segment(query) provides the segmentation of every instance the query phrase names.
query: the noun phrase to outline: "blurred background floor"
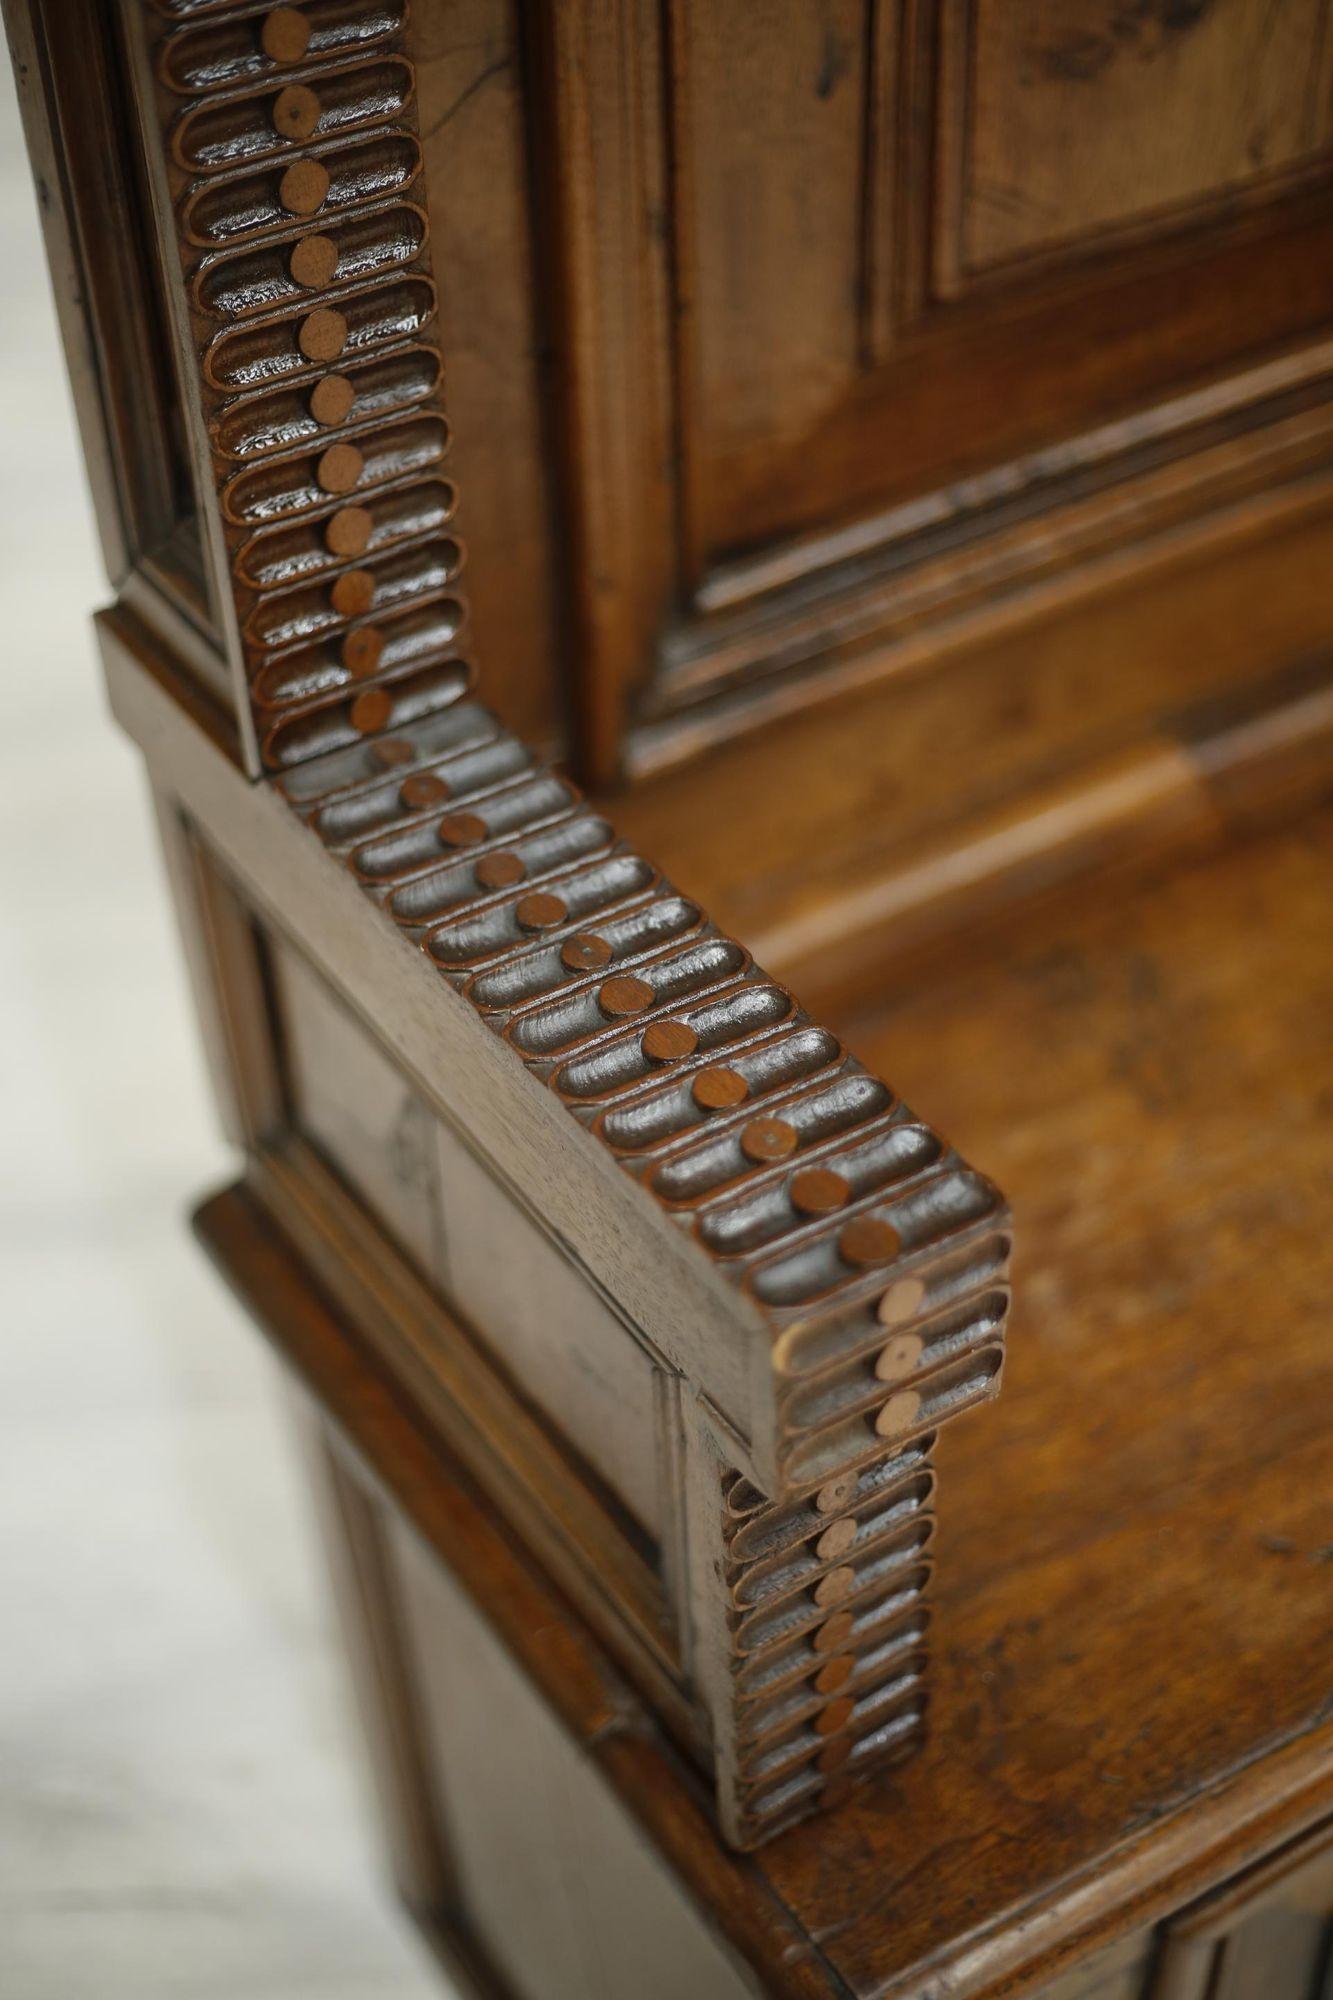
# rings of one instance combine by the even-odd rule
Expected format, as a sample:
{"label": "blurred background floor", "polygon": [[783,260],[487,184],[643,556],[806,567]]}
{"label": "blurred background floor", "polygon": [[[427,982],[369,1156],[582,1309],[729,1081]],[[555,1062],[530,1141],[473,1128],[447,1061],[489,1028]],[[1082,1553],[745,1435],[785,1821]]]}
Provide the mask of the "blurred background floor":
{"label": "blurred background floor", "polygon": [[0,1071],[3,1075],[0,1405],[0,1988],[6,2000],[318,1996],[341,2000],[437,1995],[443,1990],[386,1886],[353,1759],[347,1703],[309,1524],[268,1358],[187,1237],[186,1204],[230,1172],[208,1097],[137,761],[106,716],[87,616],[104,594],[8,64],[0,98],[0,221],[7,258],[0,328],[0,586],[8,660],[0,754]]}

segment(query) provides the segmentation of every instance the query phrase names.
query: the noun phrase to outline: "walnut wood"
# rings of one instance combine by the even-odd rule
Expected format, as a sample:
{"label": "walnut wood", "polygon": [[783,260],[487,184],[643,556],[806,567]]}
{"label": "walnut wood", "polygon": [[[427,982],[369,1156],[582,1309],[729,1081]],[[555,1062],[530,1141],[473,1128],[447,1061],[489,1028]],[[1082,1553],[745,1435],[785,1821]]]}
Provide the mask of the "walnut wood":
{"label": "walnut wood", "polygon": [[[248,1190],[208,1210],[205,1235],[362,1462],[332,1476],[402,1881],[480,1979],[502,1988],[496,1902],[447,1848],[448,1764],[475,1787],[491,1763],[516,1815],[502,1702],[446,1750],[448,1676],[476,1671],[396,1515],[406,1514],[455,1568],[587,1754],[577,1774],[535,1722],[534,1753],[582,1799],[574,1849],[611,1878],[622,1828],[690,1886],[692,1920],[720,1930],[765,1991],[1137,1998],[1154,1954],[1161,1994],[1240,1999],[1259,1976],[1309,1984],[1327,1880],[1324,1168],[1328,818],[1245,839],[1322,796],[1333,771],[1324,575],[1329,497],[1322,27],[1294,0],[1275,39],[1241,0],[1230,19],[1161,22],[1186,73],[1208,77],[1227,116],[1184,153],[1162,143],[1161,70],[1126,97],[1120,42],[1147,66],[1167,45],[1142,20],[1093,47],[1043,41],[1023,5],[461,7],[419,74],[403,6],[78,0],[82,66],[53,8],[9,0],[36,152],[59,186],[52,261],[91,311],[66,314],[110,565],[122,597],[101,625],[113,706],[145,751],[228,1128],[247,1150]],[[468,320],[477,243],[507,316],[471,435],[510,570],[480,577],[499,693],[558,735],[549,682],[534,697],[511,648],[566,639],[576,732],[591,770],[659,771],[626,812],[738,929],[822,994],[865,990],[866,938],[898,953],[896,1012],[865,1025],[874,1048],[898,1035],[926,1099],[1017,1188],[1034,1271],[1025,1397],[971,1451],[935,1432],[999,1387],[1008,1308],[1009,1215],[991,1183],[472,696],[471,631],[457,534],[439,325]],[[1033,906],[1066,882],[1197,864],[1117,909]],[[1108,172],[1097,108],[1139,122],[1128,189]],[[96,243],[103,178],[125,246]],[[536,396],[532,352],[552,338],[551,397]],[[513,1940],[545,1966],[539,1907]],[[725,191],[762,186],[739,228]]]}
{"label": "walnut wood", "polygon": [[[147,26],[144,119],[158,186],[170,197],[183,271],[168,294],[198,361],[187,390],[208,438],[218,505],[204,510],[225,548],[249,702],[246,725],[282,796],[385,913],[458,988],[508,1049],[662,1206],[661,1225],[739,1291],[750,1349],[731,1379],[764,1378],[762,1415],[704,1370],[686,1379],[713,1404],[682,1407],[690,1554],[683,1601],[698,1649],[692,1688],[709,1716],[723,1821],[731,1838],[753,1843],[920,1735],[924,1619],[911,1609],[926,1581],[933,1428],[998,1388],[1009,1237],[998,1195],[796,1009],[793,1000],[557,781],[497,734],[496,754],[519,773],[506,783],[472,782],[442,750],[473,675],[461,641],[467,614],[445,543],[420,541],[420,523],[437,524],[444,438],[428,229],[419,198],[412,62],[400,26],[340,13],[275,96],[268,65],[290,66],[291,21],[275,54],[246,11],[219,8],[203,29],[154,5],[130,9]],[[877,1301],[905,1264],[923,1283],[923,1341],[913,1387],[879,1387]],[[721,1053],[745,1076],[745,1124],[755,1103],[781,1112],[795,1135],[791,1161],[744,1148],[724,1106],[709,1111],[691,1086]],[[813,1491],[854,1472],[846,1504],[859,1559],[848,1565],[812,1554]],[[869,1663],[853,1697],[830,1699],[807,1685],[831,1632]],[[532,947],[514,906],[549,878],[578,920]],[[359,569],[333,573],[324,553],[349,495],[371,518]],[[741,1468],[761,1510],[745,1531],[762,1556],[739,1556],[727,1522]],[[295,217],[318,217],[318,256],[293,266]],[[417,804],[422,779],[447,784],[445,816]],[[351,622],[368,607],[360,580],[392,600],[374,624]],[[387,783],[375,747],[385,734],[402,760]],[[351,401],[318,369],[336,359],[349,370]],[[739,1457],[725,1433],[738,1414],[748,1450]]]}
{"label": "walnut wood", "polygon": [[[872,1782],[846,1808],[714,1876],[702,1897],[724,1922],[737,1865],[758,1870],[855,1994],[1032,1992],[1082,1960],[1273,1856],[1269,1880],[1283,1876],[1282,1847],[1333,1812],[1327,1668],[1330,1491],[1326,1412],[1333,1383],[1322,1301],[1333,1278],[1326,1226],[1327,1104],[1333,1071],[1333,963],[1326,943],[1333,818],[1328,812],[1099,909],[1074,909],[861,1029],[894,1044],[917,1085],[938,1091],[959,1130],[1001,1156],[1025,1228],[1024,1336],[1012,1364],[1024,1379],[988,1416],[988,1453],[970,1457],[960,1431],[939,1447],[946,1501],[932,1663],[933,1731],[920,1758]],[[641,1814],[660,1830],[675,1806],[661,1773],[638,1793]],[[408,1474],[395,1490],[417,1520],[427,1499]],[[1184,1964],[1196,1917],[1169,1926]],[[1263,1983],[1251,1989],[1305,2000],[1303,1988]],[[1033,1101],[1033,1122],[1013,1124],[1018,1096]],[[764,1971],[776,1991],[786,1990],[775,1967]]]}

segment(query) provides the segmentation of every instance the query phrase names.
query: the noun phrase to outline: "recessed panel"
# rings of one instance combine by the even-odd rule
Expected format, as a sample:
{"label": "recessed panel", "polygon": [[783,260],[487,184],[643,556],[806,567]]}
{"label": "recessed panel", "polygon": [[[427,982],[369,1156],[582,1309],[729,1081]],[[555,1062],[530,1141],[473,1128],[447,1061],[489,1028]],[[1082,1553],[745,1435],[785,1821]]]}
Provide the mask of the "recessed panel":
{"label": "recessed panel", "polygon": [[[947,34],[962,44],[950,53],[957,72],[940,127],[943,142],[962,149],[960,264],[971,271],[1058,248],[1097,248],[1103,231],[1171,225],[1190,211],[1255,195],[1266,183],[1315,165],[1333,140],[1332,47],[1321,0],[1227,0],[978,0],[971,6],[950,7]],[[955,252],[946,239],[940,245],[947,266]]]}
{"label": "recessed panel", "polygon": [[575,1456],[581,1473],[654,1565],[667,1529],[665,1451],[669,1388],[653,1352],[608,1302],[562,1244],[520,1206],[486,1164],[464,1145],[320,974],[282,939],[272,938],[269,959],[283,1047],[284,1081],[292,1120],[380,1225],[407,1254],[506,1374],[516,1393]]}
{"label": "recessed panel", "polygon": [[379,1222],[428,1277],[436,1274],[432,1117],[411,1084],[313,968],[280,939],[271,938],[269,956],[283,1042],[285,1083],[294,1120]]}
{"label": "recessed panel", "polygon": [[586,1462],[655,1541],[661,1539],[663,1518],[656,1366],[652,1356],[561,1246],[515,1205],[479,1161],[444,1127],[438,1129],[438,1193],[444,1287],[451,1303],[476,1328],[523,1395],[547,1413]]}

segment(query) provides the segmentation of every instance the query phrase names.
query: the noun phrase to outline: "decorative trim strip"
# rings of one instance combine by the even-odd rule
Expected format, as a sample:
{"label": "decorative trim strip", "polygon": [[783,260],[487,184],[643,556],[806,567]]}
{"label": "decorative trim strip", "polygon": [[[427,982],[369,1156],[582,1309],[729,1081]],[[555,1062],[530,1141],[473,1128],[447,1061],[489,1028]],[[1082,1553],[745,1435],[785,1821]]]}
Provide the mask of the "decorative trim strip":
{"label": "decorative trim strip", "polygon": [[176,215],[203,418],[213,462],[256,739],[264,766],[273,771],[440,711],[471,686],[458,540],[440,536],[454,505],[440,472],[448,450],[426,211],[417,198],[422,159],[415,123],[415,75],[405,43],[405,4],[254,6],[159,0],[153,59],[165,121],[164,171]]}

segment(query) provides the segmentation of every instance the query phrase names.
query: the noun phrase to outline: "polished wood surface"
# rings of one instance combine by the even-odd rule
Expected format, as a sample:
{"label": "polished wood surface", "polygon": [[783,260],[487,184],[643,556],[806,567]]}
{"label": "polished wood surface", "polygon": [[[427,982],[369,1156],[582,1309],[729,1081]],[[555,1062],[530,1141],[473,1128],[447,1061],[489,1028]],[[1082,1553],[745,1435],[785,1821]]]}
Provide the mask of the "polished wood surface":
{"label": "polished wood surface", "polygon": [[[315,1426],[342,1438],[332,1514],[403,1885],[428,1925],[451,1923],[492,1985],[507,1920],[521,1988],[564,1934],[558,1810],[517,1823],[527,1759],[580,1800],[568,1843],[592,1935],[615,1923],[612,1854],[647,1856],[634,1904],[719,1933],[759,1991],[880,1995],[1227,1993],[1255,1975],[1307,1987],[1324,1951],[1330,1773],[1327,1404],[1330,789],[1327,48],[1314,6],[1056,11],[1043,5],[541,7],[251,6],[158,0],[80,11],[84,62],[51,5],[9,0],[62,286],[83,415],[118,604],[99,621],[114,708],[147,757],[243,1187],[205,1211],[203,1234],[315,1395]],[[636,845],[475,701],[440,351],[477,393],[478,639],[496,655],[496,696],[623,800]],[[1017,1395],[999,1426],[933,1432],[999,1385],[1010,1225],[993,1189],[878,1076],[886,1068],[1015,1188],[1029,1249]],[[753,943],[852,1019],[868,1068],[752,962]],[[542,1700],[449,1696],[513,1678],[485,1665],[498,1633]],[[516,1910],[497,1889],[508,1825],[535,1886]],[[599,1954],[580,1938],[553,1990],[575,1992]],[[455,1574],[419,1566],[405,1516]],[[98,224],[106,182],[125,241]]]}
{"label": "polished wood surface", "polygon": [[[968,1139],[1002,1152],[1028,1248],[1010,1394],[984,1428],[947,1438],[932,1726],[923,1756],[868,1788],[821,1828],[793,1831],[742,1864],[703,1858],[693,1811],[667,1757],[561,1679],[573,1660],[544,1666],[511,1610],[515,1578],[478,1551],[479,1521],[460,1528],[424,1440],[413,1444],[383,1390],[290,1279],[279,1337],[402,1506],[457,1569],[613,1784],[626,1784],[654,1838],[777,1991],[983,1994],[1033,1991],[1067,1962],[1131,1936],[1333,1811],[1328,1641],[1333,1622],[1327,1313],[1333,974],[1327,919],[1333,816],[1326,812],[1104,906],[1052,917],[981,967],[966,967],[852,1031],[868,1051],[888,1040],[912,1085],[938,1089]],[[819,1974],[753,1927],[759,1886],[818,1948]],[[236,1237],[262,1226],[223,1205],[204,1224],[234,1271],[248,1260]],[[1032,1120],[1002,1137],[1018,1089],[1033,1094]]]}
{"label": "polished wood surface", "polygon": [[[413,13],[422,159],[418,186],[450,277],[436,304],[466,506],[448,540],[467,540],[475,645],[501,716],[609,795],[647,848],[707,887],[720,874],[719,913],[806,979],[812,912],[829,950],[866,976],[895,962],[898,940],[879,914],[1000,819],[1067,875],[1089,865],[1050,817],[1050,799],[1096,790],[1102,757],[1147,758],[1197,703],[1258,698],[1300,667],[1328,675],[1323,583],[1329,547],[1329,157],[1318,10],[1293,4],[1272,31],[1260,0],[1218,9],[974,8],[933,0],[882,8],[570,6],[471,0]],[[48,236],[62,307],[109,565],[126,592],[214,689],[222,687],[182,382],[140,357],[165,345],[164,248],[147,211],[115,12],[77,0],[77,65],[48,48],[41,7],[8,0],[35,155],[52,190]],[[743,829],[696,877],[693,828]],[[298,243],[334,243],[315,211]]]}
{"label": "polished wood surface", "polygon": [[[1095,788],[1102,755],[1150,756],[1182,709],[1262,689],[1305,661],[1328,667],[1323,592],[1330,534],[1327,47],[1318,7],[1141,8],[840,4],[514,7],[474,0],[456,35],[433,24],[422,45],[426,180],[443,205],[456,173],[489,162],[495,195],[468,178],[470,229],[502,283],[453,288],[442,304],[473,501],[485,524],[473,550],[478,646],[504,683],[503,710],[550,732],[655,851],[712,844],[704,866],[741,929],[780,946],[815,911],[832,949],[866,969],[892,965],[897,942],[865,901],[895,902],[906,857],[943,866],[994,815],[1020,825],[1040,855],[1053,794]],[[538,694],[517,627],[536,603],[559,611],[556,688]],[[513,258],[531,247],[537,275],[520,297]],[[1053,864],[1073,874],[1086,863],[1056,836]],[[535,162],[533,198],[515,191]]]}
{"label": "polished wood surface", "polygon": [[[269,840],[231,892],[221,865],[258,832],[265,792],[221,774],[231,800],[216,820],[204,799],[220,777],[197,741],[177,758],[138,733],[183,822],[198,823],[192,931],[218,936],[216,911],[235,904],[212,977],[274,1001],[233,1011],[234,1069],[253,1071],[255,1047],[271,1049],[261,1097],[243,1116],[260,1161],[278,1187],[315,1183],[315,1206],[335,1207],[321,1157],[419,1266],[453,1318],[443,1344],[469,1327],[510,1374],[513,1430],[530,1404],[574,1463],[573,1482],[626,1517],[603,1543],[633,1572],[636,1535],[649,1573],[623,1592],[632,1648],[656,1647],[691,1746],[713,1769],[728,1838],[752,1845],[806,1812],[835,1804],[866,1769],[900,1758],[920,1736],[926,1682],[923,1593],[929,1575],[934,1430],[998,1391],[1010,1240],[1002,1197],[845,1053],[613,827],[469,698],[473,675],[443,391],[413,52],[402,7],[345,9],[266,39],[262,21],[230,4],[205,11],[126,2],[115,47],[135,103],[162,264],[195,513],[245,773],[276,800],[291,862],[313,835],[323,849],[324,893],[336,872],[376,909],[371,952],[403,998],[395,953],[407,939],[430,966],[440,1049],[461,1029],[467,1084],[437,1054],[419,1098],[410,1071],[395,1072],[397,1005],[346,981],[317,922],[305,957],[286,948],[295,882]],[[917,1327],[887,1375],[881,1300],[912,1281]],[[118,609],[104,629],[141,681],[154,636]],[[726,1059],[743,1099],[707,1104],[695,1076]],[[831,1554],[815,1495],[839,1488],[847,1543]],[[754,1144],[754,1110],[783,1115]],[[563,1202],[548,1183],[569,1162]]]}

